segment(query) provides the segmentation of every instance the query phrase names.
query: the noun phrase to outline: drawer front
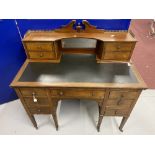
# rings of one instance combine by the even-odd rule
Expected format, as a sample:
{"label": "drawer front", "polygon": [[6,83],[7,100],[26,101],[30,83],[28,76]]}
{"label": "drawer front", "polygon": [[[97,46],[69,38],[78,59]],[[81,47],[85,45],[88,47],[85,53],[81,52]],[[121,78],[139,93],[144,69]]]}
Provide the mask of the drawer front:
{"label": "drawer front", "polygon": [[52,109],[51,111],[50,107],[47,106],[43,107],[44,106],[40,107],[42,106],[39,107],[35,106],[37,107],[33,107],[29,108],[29,111],[33,114],[51,114],[52,113]]}
{"label": "drawer front", "polygon": [[55,53],[53,52],[41,52],[37,51],[39,52],[29,52],[29,57],[32,59],[55,59],[56,57]]}
{"label": "drawer front", "polygon": [[105,43],[104,49],[105,49],[104,59],[107,60],[128,60],[130,59],[133,46],[135,43]]}
{"label": "drawer front", "polygon": [[122,52],[118,51],[116,52],[115,50],[114,52],[110,51],[106,51],[104,55],[104,59],[107,60],[119,60],[117,61],[121,60],[119,61],[123,60],[121,61],[125,60],[126,60],[126,61],[130,59],[131,52],[129,51]]}
{"label": "drawer front", "polygon": [[109,99],[118,99],[122,97],[122,98],[127,99],[137,99],[138,94],[139,96],[139,91],[137,90],[111,90],[109,95]]}
{"label": "drawer front", "polygon": [[123,109],[122,110],[110,109],[107,108],[104,113],[105,116],[124,116],[128,115],[128,111]]}
{"label": "drawer front", "polygon": [[132,42],[127,43],[123,43],[117,42],[119,43],[105,43],[105,51],[111,52],[109,51],[114,52],[120,51],[118,52],[125,51],[131,51],[133,46],[135,43],[130,43]]}
{"label": "drawer front", "polygon": [[48,42],[50,43],[44,42],[46,43],[40,42],[28,42],[30,43],[25,43],[26,49],[29,51],[52,51],[53,49],[53,42]]}
{"label": "drawer front", "polygon": [[20,88],[20,93],[21,91],[22,96],[33,97],[33,95],[36,97],[41,96],[39,97],[45,96],[46,98],[47,94],[46,89],[44,88]]}
{"label": "drawer front", "polygon": [[125,109],[130,109],[130,107],[134,104],[134,100],[130,100],[121,98],[119,99],[112,100],[112,99],[107,100],[106,105],[107,109],[108,108],[114,109],[112,108],[117,109],[122,109],[127,108]]}
{"label": "drawer front", "polygon": [[51,89],[51,96],[54,97],[60,97],[64,98],[62,97],[71,98],[73,97],[78,98],[104,98],[105,92],[105,90],[93,90],[77,89]]}
{"label": "drawer front", "polygon": [[34,98],[36,99],[35,101],[33,97],[25,97],[24,100],[27,106],[29,107],[42,106],[46,106],[50,105],[47,97],[38,97]]}

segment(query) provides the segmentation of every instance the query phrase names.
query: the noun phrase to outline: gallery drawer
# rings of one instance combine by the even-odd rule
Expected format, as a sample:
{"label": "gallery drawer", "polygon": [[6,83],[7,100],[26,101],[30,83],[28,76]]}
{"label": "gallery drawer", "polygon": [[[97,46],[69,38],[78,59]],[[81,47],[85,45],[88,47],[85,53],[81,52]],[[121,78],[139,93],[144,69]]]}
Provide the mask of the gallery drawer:
{"label": "gallery drawer", "polygon": [[115,43],[109,42],[105,42],[104,45],[105,51],[111,52],[109,51],[113,52],[117,52],[120,51],[118,52],[125,51],[131,51],[135,43],[129,42],[113,42]]}
{"label": "gallery drawer", "polygon": [[54,97],[64,97],[68,98],[66,97],[70,98],[74,97],[81,98],[104,98],[105,92],[105,90],[95,90],[83,89],[79,89],[75,88],[77,89],[51,89],[51,96]]}
{"label": "gallery drawer", "polygon": [[46,88],[20,88],[20,93],[21,91],[22,96],[33,97],[33,96],[36,97],[41,96],[39,97],[46,96],[47,96],[47,93]]}
{"label": "gallery drawer", "polygon": [[53,49],[53,42],[25,42],[24,44],[26,48],[27,51],[52,51]]}
{"label": "gallery drawer", "polygon": [[30,60],[31,59],[55,59],[56,58],[56,54],[55,53],[50,51],[48,52],[42,52],[38,51],[34,52],[30,51],[32,52],[28,52]]}
{"label": "gallery drawer", "polygon": [[130,60],[131,54],[133,53],[131,53],[135,44],[135,42],[131,43],[133,42],[116,42],[114,43],[110,42],[106,42],[108,43],[104,43],[104,52],[103,59],[107,60],[111,60],[126,61]]}
{"label": "gallery drawer", "polygon": [[122,61],[126,61],[130,59],[131,52],[129,51],[106,51],[104,55],[104,59],[107,60],[115,60]]}

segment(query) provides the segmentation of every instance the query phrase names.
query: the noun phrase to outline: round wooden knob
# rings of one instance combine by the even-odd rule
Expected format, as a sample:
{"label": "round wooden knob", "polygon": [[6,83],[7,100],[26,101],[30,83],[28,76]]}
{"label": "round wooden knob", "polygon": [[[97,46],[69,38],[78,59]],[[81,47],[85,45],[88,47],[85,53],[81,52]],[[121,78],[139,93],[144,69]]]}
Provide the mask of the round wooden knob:
{"label": "round wooden knob", "polygon": [[38,108],[38,112],[41,112],[40,108],[39,110]]}
{"label": "round wooden knob", "polygon": [[118,51],[120,48],[121,50],[121,46],[117,46]]}
{"label": "round wooden knob", "polygon": [[40,57],[43,57],[43,53],[40,53]]}
{"label": "round wooden knob", "polygon": [[63,95],[63,92],[58,93],[61,95]]}

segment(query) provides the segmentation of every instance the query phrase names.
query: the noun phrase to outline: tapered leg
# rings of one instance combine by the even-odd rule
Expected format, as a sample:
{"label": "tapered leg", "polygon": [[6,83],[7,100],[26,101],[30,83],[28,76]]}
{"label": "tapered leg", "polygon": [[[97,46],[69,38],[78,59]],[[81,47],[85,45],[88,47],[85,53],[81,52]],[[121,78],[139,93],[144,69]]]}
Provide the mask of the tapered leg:
{"label": "tapered leg", "polygon": [[53,100],[53,110],[52,114],[55,125],[57,131],[58,129],[58,123],[57,114],[56,113],[58,104],[58,100]]}
{"label": "tapered leg", "polygon": [[55,125],[57,131],[58,129],[58,122],[56,113],[54,113],[52,114]]}
{"label": "tapered leg", "polygon": [[99,117],[97,126],[97,130],[99,133],[101,124],[102,123],[103,115],[100,115],[99,113]]}
{"label": "tapered leg", "polygon": [[119,129],[122,133],[123,132],[122,128],[123,128],[128,118],[129,117],[123,117],[123,118],[119,127]]}
{"label": "tapered leg", "polygon": [[28,115],[32,123],[36,129],[38,129],[36,121],[33,115],[29,114]]}

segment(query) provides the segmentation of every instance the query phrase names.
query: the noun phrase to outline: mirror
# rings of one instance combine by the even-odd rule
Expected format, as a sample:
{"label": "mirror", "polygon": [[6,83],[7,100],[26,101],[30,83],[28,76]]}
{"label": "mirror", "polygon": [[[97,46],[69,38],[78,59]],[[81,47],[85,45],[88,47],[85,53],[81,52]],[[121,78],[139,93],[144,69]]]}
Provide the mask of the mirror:
{"label": "mirror", "polygon": [[93,39],[81,38],[65,38],[67,39],[62,39],[61,42],[62,48],[80,48],[78,49],[87,48],[87,49],[90,48],[88,49],[95,48],[96,48],[97,40]]}

